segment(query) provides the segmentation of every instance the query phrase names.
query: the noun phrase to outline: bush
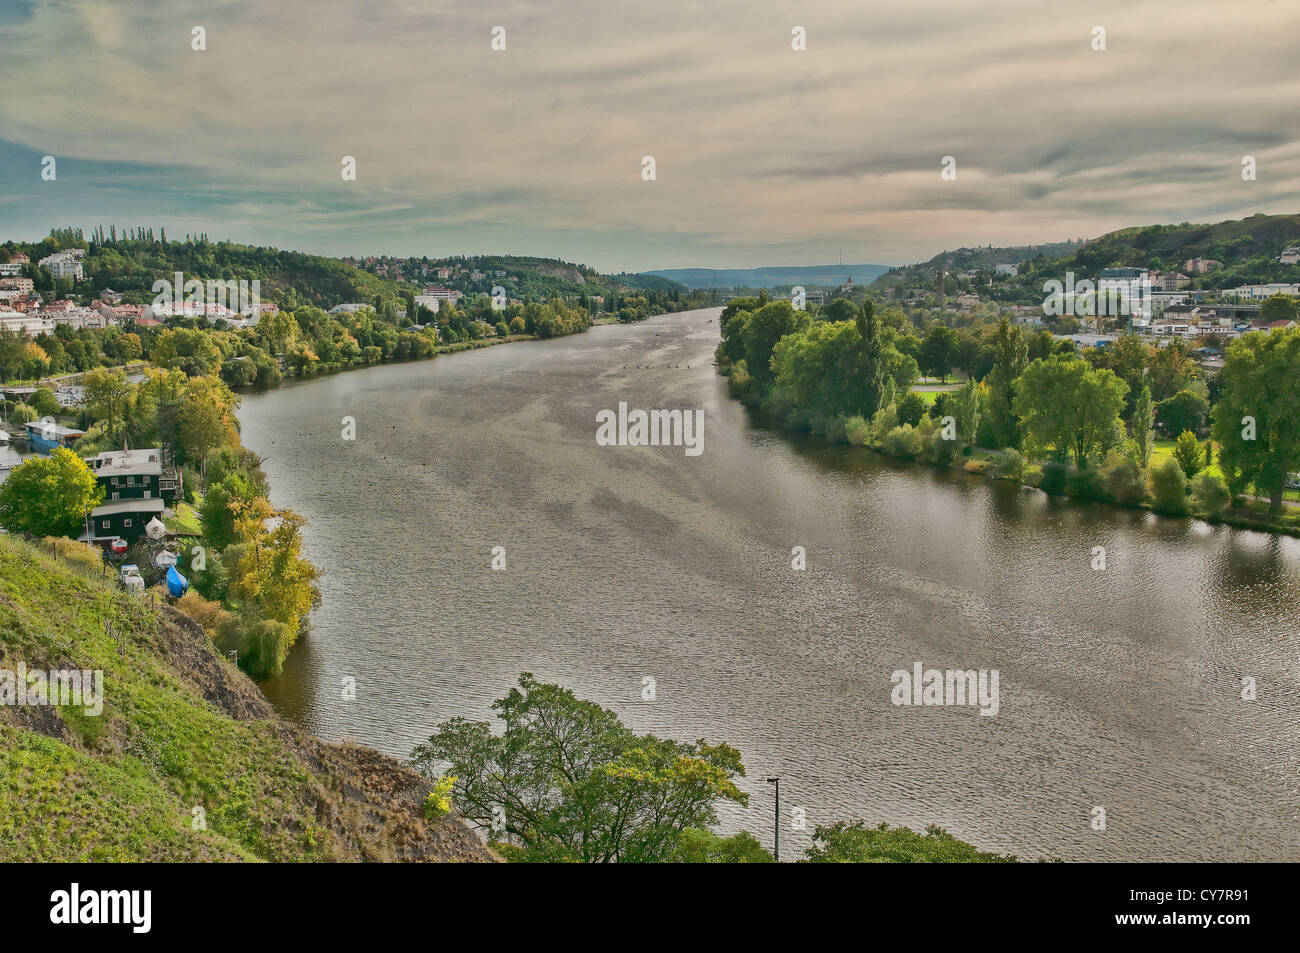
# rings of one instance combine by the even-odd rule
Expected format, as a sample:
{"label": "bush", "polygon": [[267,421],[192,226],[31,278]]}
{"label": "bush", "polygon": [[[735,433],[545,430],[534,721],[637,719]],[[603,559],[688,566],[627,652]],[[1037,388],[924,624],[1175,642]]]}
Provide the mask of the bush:
{"label": "bush", "polygon": [[495,325],[495,329],[498,336],[505,337],[509,335],[509,327],[504,321],[500,321]]}
{"label": "bush", "polygon": [[451,793],[458,778],[456,776],[444,775],[438,778],[433,788],[426,797],[423,806],[423,813],[425,818],[432,821],[436,821],[450,812],[452,808]]}
{"label": "bush", "polygon": [[1227,507],[1231,498],[1227,487],[1222,479],[1210,473],[1202,472],[1193,480],[1191,492],[1198,511],[1204,515],[1214,518],[1219,516]]}
{"label": "bush", "polygon": [[1078,469],[1071,467],[1066,472],[1066,493],[1071,497],[1081,499],[1102,499],[1104,495],[1101,477],[1097,469],[1093,468]]}
{"label": "bush", "polygon": [[526,332],[526,322],[522,316],[515,316],[510,323],[510,332],[513,334],[522,334]]}
{"label": "bush", "polygon": [[884,452],[892,456],[908,459],[912,459],[916,457],[923,451],[923,436],[909,424],[904,424],[890,430],[885,439],[883,447]]}
{"label": "bush", "polygon": [[863,446],[869,442],[872,429],[870,424],[861,416],[852,416],[845,423],[846,436],[849,443],[854,446]]}
{"label": "bush", "polygon": [[920,423],[922,417],[926,415],[928,408],[926,401],[919,393],[909,392],[898,404],[897,408],[898,420],[900,424],[909,424],[915,427]]}
{"label": "bush", "polygon": [[1204,467],[1205,453],[1203,447],[1192,432],[1185,430],[1177,438],[1173,452],[1173,456],[1187,477],[1193,477]]}
{"label": "bush", "polygon": [[1065,464],[1053,461],[1043,463],[1039,484],[1039,488],[1052,495],[1064,495],[1066,491],[1068,468]]}
{"label": "bush", "polygon": [[848,442],[845,417],[833,417],[826,422],[825,429],[825,435],[828,442],[835,444],[843,444]]}
{"label": "bush", "polygon": [[1023,482],[1025,475],[1025,465],[1023,455],[1014,448],[1006,448],[1001,454],[997,466],[998,477]]}
{"label": "bush", "polygon": [[751,380],[745,359],[741,359],[732,365],[728,377],[728,387],[731,397],[742,398],[749,388]]}
{"label": "bush", "polygon": [[965,462],[964,466],[964,470],[969,473],[977,475],[985,475],[994,468],[994,464],[990,461],[981,459],[970,459]]}
{"label": "bush", "polygon": [[936,464],[942,466],[950,466],[957,453],[958,442],[944,439],[941,429],[932,434],[929,441],[931,460]]}
{"label": "bush", "polygon": [[1186,499],[1188,480],[1175,458],[1167,457],[1151,467],[1148,472],[1148,483],[1153,502],[1153,508],[1160,512],[1176,515],[1184,515],[1187,507]]}
{"label": "bush", "polygon": [[68,561],[89,572],[103,573],[103,556],[101,550],[92,545],[61,537],[46,536],[41,539],[42,544],[60,558]]}
{"label": "bush", "polygon": [[1101,480],[1107,495],[1112,501],[1122,505],[1133,506],[1141,503],[1146,494],[1146,480],[1140,468],[1133,462],[1127,459],[1121,458],[1104,467],[1101,473]]}
{"label": "bush", "polygon": [[191,588],[177,600],[176,607],[200,624],[211,638],[216,636],[223,622],[229,617],[229,613],[217,602],[208,600]]}

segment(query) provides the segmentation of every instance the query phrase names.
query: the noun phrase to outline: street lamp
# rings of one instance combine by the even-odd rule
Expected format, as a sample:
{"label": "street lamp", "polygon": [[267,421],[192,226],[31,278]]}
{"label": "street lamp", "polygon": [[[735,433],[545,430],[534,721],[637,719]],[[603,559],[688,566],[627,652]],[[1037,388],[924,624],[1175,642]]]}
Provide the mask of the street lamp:
{"label": "street lamp", "polygon": [[774,857],[777,863],[780,861],[779,844],[780,810],[779,787],[779,777],[768,777],[767,782],[775,786],[774,834]]}

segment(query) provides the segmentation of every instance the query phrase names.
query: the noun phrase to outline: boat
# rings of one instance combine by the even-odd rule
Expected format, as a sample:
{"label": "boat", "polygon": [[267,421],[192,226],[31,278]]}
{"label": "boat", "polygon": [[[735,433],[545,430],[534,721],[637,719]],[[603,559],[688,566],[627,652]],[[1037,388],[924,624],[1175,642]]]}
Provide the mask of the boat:
{"label": "boat", "polygon": [[130,547],[126,540],[120,537],[114,537],[109,544],[109,548],[111,552],[117,555],[125,554]]}
{"label": "boat", "polygon": [[168,568],[166,575],[166,583],[169,594],[174,598],[178,598],[186,593],[189,587],[187,579],[177,571],[174,565]]}

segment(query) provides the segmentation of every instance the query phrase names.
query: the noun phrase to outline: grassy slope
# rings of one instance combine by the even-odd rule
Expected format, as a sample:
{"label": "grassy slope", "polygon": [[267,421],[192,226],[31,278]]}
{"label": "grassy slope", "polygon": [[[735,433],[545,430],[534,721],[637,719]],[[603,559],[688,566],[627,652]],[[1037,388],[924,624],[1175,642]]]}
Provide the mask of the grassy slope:
{"label": "grassy slope", "polygon": [[[457,819],[429,825],[419,818],[420,781],[390,760],[363,749],[329,745],[301,735],[276,718],[256,687],[217,656],[188,617],[131,598],[111,584],[88,578],[12,537],[0,536],[0,667],[103,669],[106,706],[101,718],[86,717],[77,709],[0,706],[0,860],[168,860],[489,859]],[[191,829],[193,807],[205,808],[207,831]],[[107,635],[108,620],[118,636]]]}

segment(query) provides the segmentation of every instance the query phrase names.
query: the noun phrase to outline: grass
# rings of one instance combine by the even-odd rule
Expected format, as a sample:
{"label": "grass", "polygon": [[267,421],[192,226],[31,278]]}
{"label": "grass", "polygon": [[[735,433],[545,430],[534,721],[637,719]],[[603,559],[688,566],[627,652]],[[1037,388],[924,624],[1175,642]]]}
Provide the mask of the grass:
{"label": "grass", "polygon": [[[1151,465],[1162,462],[1164,458],[1173,456],[1175,441],[1171,440],[1155,440],[1152,446]],[[1217,462],[1218,448],[1216,443],[1215,448],[1215,461],[1209,468],[1205,468],[1200,472],[1207,472],[1223,480],[1223,475]]]}
{"label": "grass", "polygon": [[[33,545],[0,535],[0,668],[14,670],[21,660],[30,669],[68,668],[102,670],[105,707],[99,719],[53,706],[35,713],[63,722],[35,731],[19,717],[30,710],[0,705],[0,861],[247,860],[328,860],[334,834],[315,820],[322,786],[284,736],[284,727],[274,720],[235,721],[202,698],[167,662],[159,610],[118,590],[116,585],[74,572]],[[206,810],[206,829],[193,829],[194,807]]]}
{"label": "grass", "polygon": [[201,535],[202,527],[199,513],[195,506],[181,500],[174,508],[175,516],[164,521],[168,530],[184,534]]}

